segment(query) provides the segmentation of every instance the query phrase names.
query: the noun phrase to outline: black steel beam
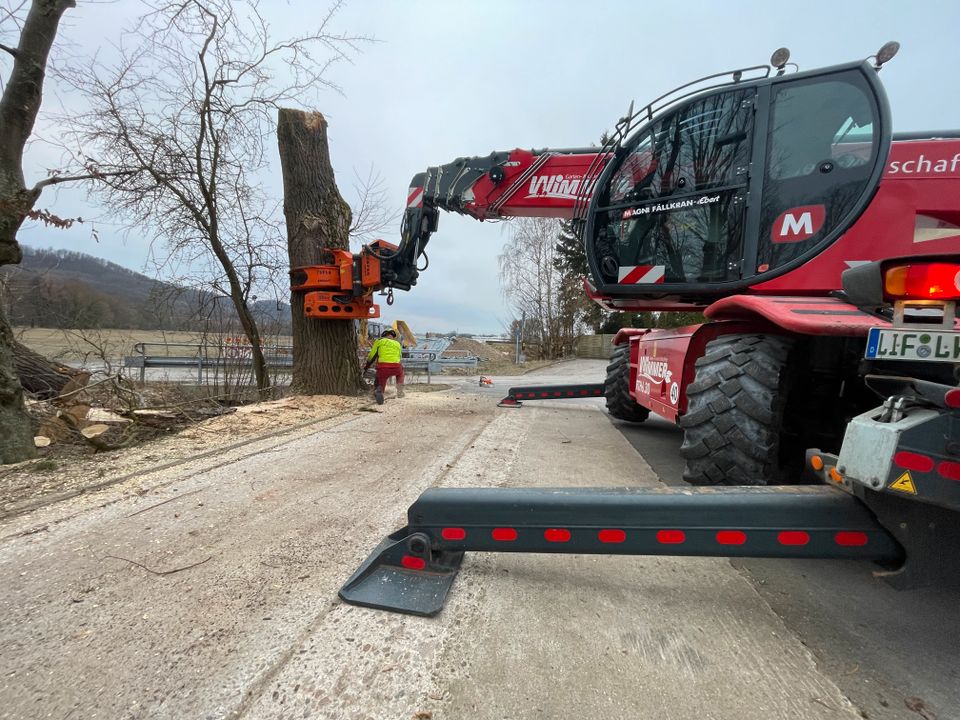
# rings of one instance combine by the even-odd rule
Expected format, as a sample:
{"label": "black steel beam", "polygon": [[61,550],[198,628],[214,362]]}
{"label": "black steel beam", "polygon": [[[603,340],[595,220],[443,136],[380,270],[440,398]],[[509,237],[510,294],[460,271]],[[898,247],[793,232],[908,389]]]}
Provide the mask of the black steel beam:
{"label": "black steel beam", "polygon": [[774,487],[590,489],[469,489],[438,488],[428,490],[408,509],[408,526],[384,540],[339,592],[346,602],[420,615],[439,613],[465,551],[802,558],[859,558],[894,563],[902,560],[902,549],[859,500],[833,487]]}
{"label": "black steel beam", "polygon": [[600,383],[588,384],[581,384],[530,386],[519,386],[509,388],[507,396],[502,399],[499,404],[502,407],[522,407],[522,401],[533,400],[548,400],[573,399],[604,396],[604,384]]}

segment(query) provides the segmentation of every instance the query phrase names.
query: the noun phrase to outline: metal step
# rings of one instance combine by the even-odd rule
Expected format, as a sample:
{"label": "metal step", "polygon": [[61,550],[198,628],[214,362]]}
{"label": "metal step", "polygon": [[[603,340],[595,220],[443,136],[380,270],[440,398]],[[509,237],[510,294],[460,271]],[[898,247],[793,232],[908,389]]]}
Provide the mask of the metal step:
{"label": "metal step", "polygon": [[340,590],[340,597],[348,603],[430,617],[440,611],[466,551],[797,558],[853,558],[896,563],[902,560],[903,549],[857,498],[832,487],[791,486],[747,487],[492,489],[435,488],[425,491],[408,510],[408,525],[383,541]]}

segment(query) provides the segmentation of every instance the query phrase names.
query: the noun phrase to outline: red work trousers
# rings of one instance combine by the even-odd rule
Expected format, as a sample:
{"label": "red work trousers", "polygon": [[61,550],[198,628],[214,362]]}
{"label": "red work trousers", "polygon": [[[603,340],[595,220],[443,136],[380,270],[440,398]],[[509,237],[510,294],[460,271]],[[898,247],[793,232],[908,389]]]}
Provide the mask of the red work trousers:
{"label": "red work trousers", "polygon": [[402,364],[398,363],[381,363],[377,363],[376,372],[376,377],[375,382],[376,386],[382,390],[385,388],[387,382],[390,377],[395,377],[397,386],[402,386],[404,382],[404,370]]}

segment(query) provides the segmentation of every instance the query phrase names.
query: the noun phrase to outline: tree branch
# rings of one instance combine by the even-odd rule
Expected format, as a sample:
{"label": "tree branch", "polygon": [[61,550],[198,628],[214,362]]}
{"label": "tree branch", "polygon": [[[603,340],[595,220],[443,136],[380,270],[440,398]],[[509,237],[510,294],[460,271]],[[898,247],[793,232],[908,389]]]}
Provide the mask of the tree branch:
{"label": "tree branch", "polygon": [[55,175],[36,183],[30,192],[39,193],[46,187],[62,183],[95,179],[102,179],[110,177],[119,177],[132,175],[141,171],[138,170],[119,170],[121,171],[99,172],[93,172],[79,175],[65,176],[61,176]]}

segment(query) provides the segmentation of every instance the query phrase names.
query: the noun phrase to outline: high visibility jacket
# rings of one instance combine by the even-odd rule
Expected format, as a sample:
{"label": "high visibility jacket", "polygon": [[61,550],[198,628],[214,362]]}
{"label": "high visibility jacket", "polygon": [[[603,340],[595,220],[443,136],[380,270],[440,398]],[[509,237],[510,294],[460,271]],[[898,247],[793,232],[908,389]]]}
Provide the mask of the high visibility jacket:
{"label": "high visibility jacket", "polygon": [[375,341],[368,356],[368,361],[372,361],[376,356],[379,363],[401,363],[402,348],[401,344],[397,341],[390,338],[380,338]]}

